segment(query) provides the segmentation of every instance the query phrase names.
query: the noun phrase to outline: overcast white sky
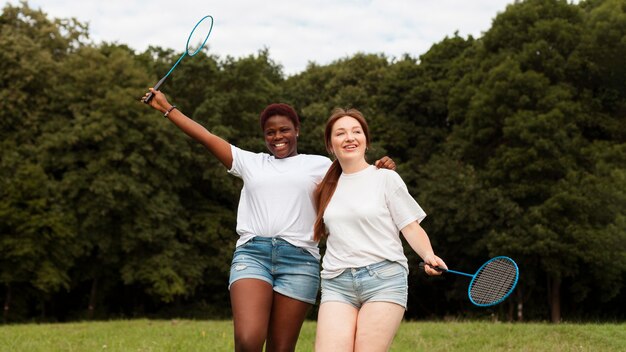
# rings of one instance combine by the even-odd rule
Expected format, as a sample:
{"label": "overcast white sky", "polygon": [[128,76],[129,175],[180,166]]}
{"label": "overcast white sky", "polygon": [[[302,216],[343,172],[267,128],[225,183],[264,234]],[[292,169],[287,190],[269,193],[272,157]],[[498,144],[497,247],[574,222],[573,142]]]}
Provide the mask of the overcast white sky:
{"label": "overcast white sky", "polygon": [[[424,53],[434,44],[458,31],[459,35],[479,37],[491,27],[492,20],[515,0],[219,0],[28,0],[29,7],[42,10],[52,18],[75,18],[89,25],[91,39],[96,43],[103,41],[125,44],[140,52],[152,45],[183,51],[190,31],[198,20],[205,15],[212,15],[215,20],[213,31],[208,41],[209,51],[222,57],[228,56],[239,57],[257,53],[259,49],[267,47],[273,60],[282,65],[286,74],[290,75],[303,71],[309,61],[323,65],[358,52],[383,53],[390,57],[399,57],[406,53],[416,57]],[[18,5],[19,0],[0,0],[3,8],[7,3]]]}

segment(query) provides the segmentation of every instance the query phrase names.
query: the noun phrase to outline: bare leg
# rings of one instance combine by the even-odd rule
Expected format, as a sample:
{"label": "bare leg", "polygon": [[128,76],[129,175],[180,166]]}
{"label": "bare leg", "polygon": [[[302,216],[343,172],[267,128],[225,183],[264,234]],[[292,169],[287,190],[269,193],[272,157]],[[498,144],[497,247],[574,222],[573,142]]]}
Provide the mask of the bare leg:
{"label": "bare leg", "polygon": [[272,310],[270,320],[269,335],[267,345],[267,351],[274,352],[291,351],[295,351],[295,349],[300,331],[307,312],[311,304],[306,303],[283,295],[279,293],[274,292]]}
{"label": "bare leg", "polygon": [[321,304],[318,314],[317,327],[315,345],[315,351],[322,352],[332,351],[330,352],[341,351],[352,352],[354,348],[355,335],[357,326],[357,319],[359,314],[359,310],[349,304],[340,302],[326,302]]}
{"label": "bare leg", "polygon": [[358,316],[355,343],[355,351],[361,352],[366,351],[388,351],[390,348],[403,317],[405,309],[401,306],[397,304],[388,302],[371,302],[363,305],[360,310]]}
{"label": "bare leg", "polygon": [[262,351],[265,340],[266,340],[272,307],[273,291],[272,286],[268,283],[264,281],[256,279],[241,279],[236,281],[231,285],[230,294],[232,308],[235,340],[235,351],[242,352],[254,351],[252,352]]}

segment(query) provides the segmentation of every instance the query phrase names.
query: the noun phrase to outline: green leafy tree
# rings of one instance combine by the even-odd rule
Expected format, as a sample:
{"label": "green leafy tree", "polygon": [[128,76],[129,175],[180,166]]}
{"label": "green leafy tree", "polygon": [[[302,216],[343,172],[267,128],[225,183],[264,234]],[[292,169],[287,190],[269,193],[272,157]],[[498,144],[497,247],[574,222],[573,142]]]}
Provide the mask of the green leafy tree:
{"label": "green leafy tree", "polygon": [[58,82],[56,78],[61,70],[61,62],[80,46],[80,40],[86,37],[85,28],[75,21],[49,21],[43,12],[32,10],[24,3],[19,6],[6,5],[0,17],[0,98],[3,102],[3,108],[0,112],[1,161],[0,220],[0,280],[5,288],[5,321],[14,301],[19,301],[23,306],[33,290],[45,316],[45,298],[62,289],[68,290],[71,285],[69,271],[78,256],[82,254],[83,244],[73,230],[76,220],[73,213],[66,212],[67,203],[59,189],[59,180],[47,172],[44,166],[45,161],[49,156],[41,149],[55,120],[49,109],[55,96],[50,92]]}
{"label": "green leafy tree", "polygon": [[[520,257],[524,269],[522,287],[527,288],[542,284],[531,279],[545,274],[548,284],[543,291],[548,294],[552,321],[557,322],[561,319],[561,293],[563,284],[579,293],[571,296],[574,302],[583,300],[589,290],[581,276],[586,272],[596,273],[604,266],[616,264],[622,274],[626,268],[619,259],[623,254],[623,246],[604,258],[589,262],[589,251],[599,252],[609,243],[617,245],[624,239],[611,229],[620,226],[623,213],[612,207],[604,208],[606,217],[581,216],[583,207],[571,212],[574,195],[587,195],[591,204],[623,204],[618,192],[607,200],[595,200],[593,189],[613,183],[598,173],[596,157],[623,143],[623,138],[617,138],[608,143],[600,142],[615,135],[613,127],[624,118],[611,107],[621,106],[620,94],[612,93],[611,106],[607,105],[604,90],[587,87],[586,80],[579,75],[569,76],[570,67],[593,67],[594,56],[588,56],[587,26],[593,26],[594,10],[586,14],[577,6],[560,1],[527,1],[509,6],[506,12],[497,17],[492,27],[485,35],[475,58],[477,72],[464,77],[453,90],[450,115],[455,125],[450,144],[462,160],[474,166],[487,187],[494,188],[521,209],[519,218],[502,226],[495,226],[485,239],[490,253],[513,253]],[[620,274],[604,282],[612,298],[621,288]],[[589,114],[602,117],[591,119],[596,123],[600,122],[606,133],[589,130]],[[612,163],[606,168],[621,174],[621,163]],[[589,240],[598,237],[599,233],[606,237],[595,242]],[[604,64],[598,71],[613,70]],[[595,276],[594,280],[606,279],[605,275]],[[601,153],[591,157],[592,151]],[[582,230],[593,228],[599,232]]]}

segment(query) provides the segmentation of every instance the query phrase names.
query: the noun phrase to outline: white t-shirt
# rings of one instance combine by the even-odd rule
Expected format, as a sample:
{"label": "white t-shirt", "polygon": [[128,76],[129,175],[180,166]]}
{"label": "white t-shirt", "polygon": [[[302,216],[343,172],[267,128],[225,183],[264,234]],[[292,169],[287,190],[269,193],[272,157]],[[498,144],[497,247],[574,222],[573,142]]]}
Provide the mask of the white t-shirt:
{"label": "white t-shirt", "polygon": [[405,184],[401,178],[394,170],[378,169],[371,165],[364,170],[351,174],[341,174],[336,189],[324,213],[324,221],[329,234],[326,244],[327,248],[323,260],[321,277],[327,279],[335,277],[348,268],[361,267],[387,260],[400,263],[408,270],[407,262],[399,235],[400,230],[414,221],[421,222],[427,215],[409,193]]}
{"label": "white t-shirt", "polygon": [[296,246],[303,248],[319,259],[320,255],[317,243],[313,239],[313,228],[316,217],[316,212],[313,199],[313,193],[316,187],[322,180],[331,164],[330,158],[316,155],[299,154],[292,157],[277,159],[272,155],[265,153],[253,153],[231,145],[233,160],[232,168],[228,172],[242,179],[244,184],[241,192],[237,215],[237,232],[240,236],[236,246],[240,246],[255,236],[268,237],[273,237],[277,236]]}

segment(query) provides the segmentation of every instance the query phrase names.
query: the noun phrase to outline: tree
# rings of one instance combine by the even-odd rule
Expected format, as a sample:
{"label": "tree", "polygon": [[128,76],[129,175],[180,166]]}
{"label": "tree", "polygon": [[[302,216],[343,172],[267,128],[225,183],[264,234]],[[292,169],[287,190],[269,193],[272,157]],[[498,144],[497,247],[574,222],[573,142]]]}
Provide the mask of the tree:
{"label": "tree", "polygon": [[2,182],[0,208],[0,280],[5,287],[5,321],[14,301],[27,299],[25,293],[32,287],[38,291],[37,299],[44,302],[41,306],[42,315],[45,315],[45,297],[62,289],[69,289],[71,282],[68,272],[84,249],[83,244],[73,230],[76,220],[73,214],[65,211],[67,203],[59,190],[59,181],[47,173],[43,164],[48,155],[42,152],[41,146],[45,141],[49,127],[54,124],[54,118],[49,115],[50,102],[54,98],[50,93],[56,84],[62,61],[81,45],[81,40],[86,37],[85,28],[75,21],[49,21],[41,11],[31,10],[25,3],[21,7],[5,6],[0,21],[0,53],[0,98],[3,102],[3,108],[0,112],[0,125],[2,172]]}
{"label": "tree", "polygon": [[[545,291],[549,294],[552,322],[561,321],[561,291],[564,283],[581,293],[574,298],[581,301],[585,296],[584,280],[576,279],[583,274],[579,269],[585,264],[593,274],[617,258],[612,255],[605,256],[607,261],[598,259],[592,263],[588,262],[589,251],[601,251],[607,243],[618,244],[622,238],[611,229],[621,224],[621,211],[608,211],[608,217],[582,216],[579,211],[566,211],[576,194],[590,196],[599,184],[612,184],[603,176],[597,174],[596,157],[589,157],[592,149],[602,154],[624,142],[618,139],[607,144],[598,142],[616,132],[596,134],[588,130],[591,101],[606,101],[600,90],[593,92],[578,83],[587,81],[575,75],[570,78],[568,67],[593,67],[581,51],[589,45],[584,34],[588,19],[578,7],[559,1],[529,1],[509,6],[506,12],[497,17],[491,29],[485,35],[474,64],[481,69],[464,78],[453,91],[451,117],[455,124],[450,143],[461,158],[476,168],[487,187],[494,188],[519,207],[523,216],[505,226],[496,226],[485,240],[490,252],[511,252],[522,258],[524,278],[545,273],[548,283]],[[594,122],[604,121],[605,131],[612,131],[620,116],[605,108],[600,108],[601,117]],[[588,243],[593,234],[585,229],[598,229],[606,237],[593,245]],[[622,288],[618,274],[609,285],[614,293]],[[619,162],[607,168],[621,175]],[[621,197],[614,195],[608,203],[622,204]],[[606,205],[605,201],[593,198],[590,203]],[[621,274],[625,270],[620,260],[616,260]]]}

